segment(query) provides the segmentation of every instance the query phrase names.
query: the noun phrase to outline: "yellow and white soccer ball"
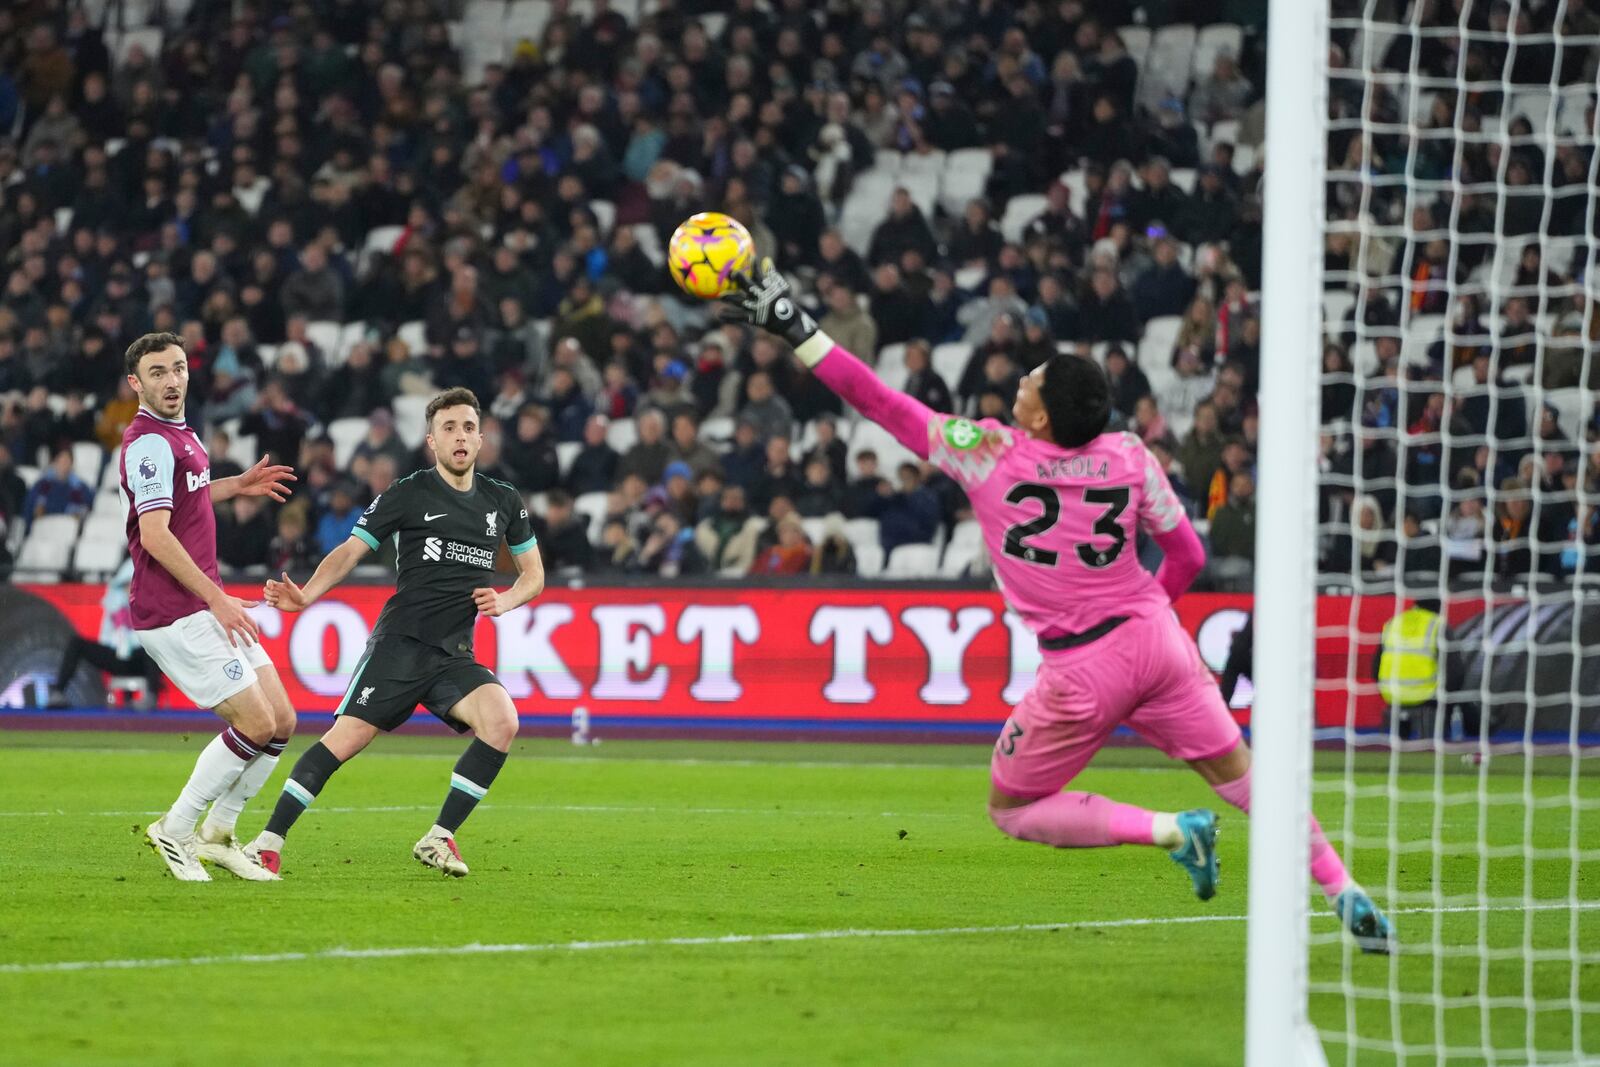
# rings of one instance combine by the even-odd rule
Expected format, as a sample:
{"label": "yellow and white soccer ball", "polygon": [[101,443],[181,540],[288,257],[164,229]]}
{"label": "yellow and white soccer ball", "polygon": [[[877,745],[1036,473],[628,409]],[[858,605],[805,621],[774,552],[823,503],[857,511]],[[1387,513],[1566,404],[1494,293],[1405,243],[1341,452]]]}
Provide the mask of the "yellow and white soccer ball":
{"label": "yellow and white soccer ball", "polygon": [[700,212],[684,221],[673,233],[667,251],[669,269],[677,285],[687,294],[702,299],[714,299],[735,289],[735,273],[752,271],[755,263],[755,245],[749,231],[735,219],[718,212]]}

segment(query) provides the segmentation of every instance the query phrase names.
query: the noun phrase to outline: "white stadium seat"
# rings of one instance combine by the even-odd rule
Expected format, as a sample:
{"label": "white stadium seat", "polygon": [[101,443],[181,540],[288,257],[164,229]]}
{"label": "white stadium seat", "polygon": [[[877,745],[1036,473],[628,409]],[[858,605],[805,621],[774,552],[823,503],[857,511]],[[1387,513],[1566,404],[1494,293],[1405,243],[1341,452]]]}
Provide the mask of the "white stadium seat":
{"label": "white stadium seat", "polygon": [[570,470],[575,459],[583,447],[582,442],[559,442],[556,446],[559,473],[564,478]]}
{"label": "white stadium seat", "polygon": [[366,418],[351,417],[332,420],[326,428],[334,448],[334,461],[339,470],[346,470],[349,466],[355,451],[368,432],[369,422]]}
{"label": "white stadium seat", "polygon": [[[1023,194],[1013,197],[1008,201],[1000,222],[1002,234],[1006,241],[1015,243],[1020,242],[1025,227],[1044,212],[1048,202],[1045,194]],[[1074,205],[1075,209],[1081,210],[1081,205]]]}
{"label": "white stadium seat", "polygon": [[126,553],[126,544],[124,540],[91,540],[86,538],[79,541],[73,556],[73,569],[84,575],[107,575],[116,571],[121,565]]}
{"label": "white stadium seat", "polygon": [[580,495],[574,500],[574,509],[576,513],[583,516],[587,521],[586,533],[591,541],[598,543],[608,507],[608,494],[604,492],[593,492]]}
{"label": "white stadium seat", "polygon": [[877,577],[882,573],[884,561],[884,554],[882,548],[877,544],[868,544],[852,545],[856,560],[858,576],[868,578]]}
{"label": "white stadium seat", "polygon": [[913,544],[901,544],[889,554],[885,574],[890,577],[903,578],[926,578],[938,576],[939,571],[939,561],[938,550],[931,544]]}
{"label": "white stadium seat", "polygon": [[620,454],[624,454],[639,440],[635,420],[631,418],[613,420],[607,430],[607,441],[611,448]]}
{"label": "white stadium seat", "polygon": [[417,448],[421,445],[426,434],[425,414],[429,396],[401,395],[393,401],[395,432],[402,442],[409,448]]}

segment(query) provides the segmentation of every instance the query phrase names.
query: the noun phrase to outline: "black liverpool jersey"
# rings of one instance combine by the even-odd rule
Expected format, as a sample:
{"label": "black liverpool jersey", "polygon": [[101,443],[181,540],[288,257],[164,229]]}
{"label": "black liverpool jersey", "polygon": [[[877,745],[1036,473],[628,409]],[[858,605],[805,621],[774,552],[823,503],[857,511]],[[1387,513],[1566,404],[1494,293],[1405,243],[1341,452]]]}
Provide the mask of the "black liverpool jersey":
{"label": "black liverpool jersey", "polygon": [[454,654],[470,655],[477,609],[470,595],[475,588],[490,585],[500,541],[504,538],[514,556],[536,547],[525,504],[514,486],[475,473],[471,489],[463,492],[447,484],[434,467],[398,480],[370,504],[351,533],[376,550],[384,539],[393,537],[396,545],[397,590],[384,607],[374,629],[374,637],[400,633]]}

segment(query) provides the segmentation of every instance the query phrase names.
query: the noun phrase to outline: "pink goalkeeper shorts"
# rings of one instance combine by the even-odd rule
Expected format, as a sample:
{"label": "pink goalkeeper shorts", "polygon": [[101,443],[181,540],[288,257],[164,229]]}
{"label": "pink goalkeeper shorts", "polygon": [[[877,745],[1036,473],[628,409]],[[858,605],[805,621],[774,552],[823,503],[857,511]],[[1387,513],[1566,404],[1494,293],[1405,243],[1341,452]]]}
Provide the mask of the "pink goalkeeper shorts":
{"label": "pink goalkeeper shorts", "polygon": [[997,741],[991,763],[992,783],[1003,792],[1020,797],[1053,795],[1076,777],[1119,725],[1126,724],[1171,758],[1186,760],[1215,758],[1233,750],[1242,737],[1193,641],[1168,610],[1150,616],[1132,618],[1101,639],[1077,649],[1045,654],[1033,686],[1017,705]]}

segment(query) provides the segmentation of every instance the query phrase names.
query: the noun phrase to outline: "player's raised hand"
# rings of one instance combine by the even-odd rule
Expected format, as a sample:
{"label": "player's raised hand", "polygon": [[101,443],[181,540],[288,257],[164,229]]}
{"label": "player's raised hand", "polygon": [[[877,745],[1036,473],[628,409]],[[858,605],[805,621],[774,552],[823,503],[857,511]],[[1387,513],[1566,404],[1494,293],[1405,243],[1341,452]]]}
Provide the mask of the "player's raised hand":
{"label": "player's raised hand", "polygon": [[472,598],[479,612],[488,617],[497,617],[504,613],[505,609],[502,605],[500,594],[492,588],[482,587],[473,590]]}
{"label": "player's raised hand", "polygon": [[264,585],[264,598],[269,605],[279,610],[292,613],[302,610],[308,605],[303,590],[288,577],[287,573],[283,572],[281,580],[269,579]]}
{"label": "player's raised hand", "polygon": [[268,456],[264,455],[253,466],[238,476],[236,491],[237,495],[252,496],[268,496],[280,503],[286,501],[291,490],[286,483],[297,480],[292,467],[285,465],[268,465]]}
{"label": "player's raised hand", "polygon": [[797,347],[818,331],[818,326],[793,298],[791,289],[783,275],[776,270],[770,257],[761,261],[755,277],[743,272],[736,274],[737,289],[721,298],[720,317],[726,321],[743,321],[780,335]]}
{"label": "player's raised hand", "polygon": [[255,622],[248,613],[248,609],[258,605],[259,601],[245,600],[224,594],[219,600],[210,606],[211,611],[228,636],[230,643],[235,647],[252,645],[259,643],[259,632]]}

